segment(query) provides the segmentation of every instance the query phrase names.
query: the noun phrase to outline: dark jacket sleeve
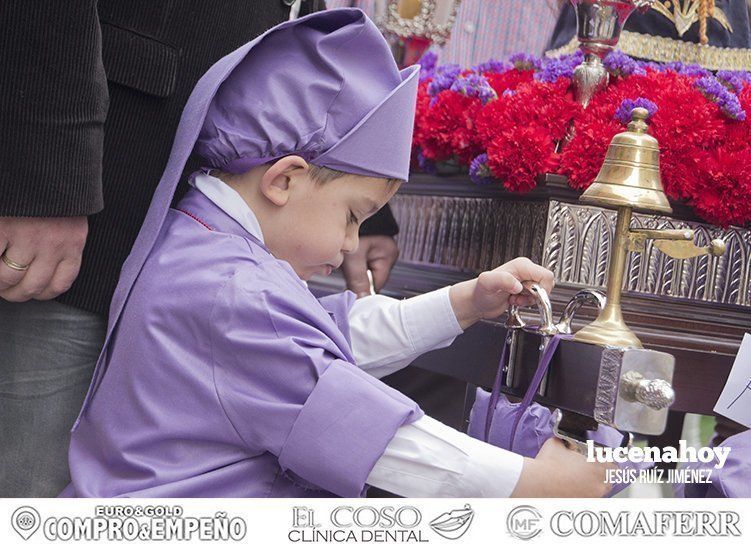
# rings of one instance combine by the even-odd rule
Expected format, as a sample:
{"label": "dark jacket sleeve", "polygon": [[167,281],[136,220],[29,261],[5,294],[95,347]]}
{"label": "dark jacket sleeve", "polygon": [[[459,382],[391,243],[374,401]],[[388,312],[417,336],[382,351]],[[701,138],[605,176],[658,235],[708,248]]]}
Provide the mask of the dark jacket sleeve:
{"label": "dark jacket sleeve", "polygon": [[73,216],[94,214],[103,208],[101,179],[104,124],[108,103],[107,83],[101,58],[101,40],[96,0],[3,0],[0,4],[0,20],[3,24],[0,34],[0,64],[4,73],[0,80],[0,216]]}
{"label": "dark jacket sleeve", "polygon": [[399,228],[388,204],[363,223],[360,228],[359,236],[380,235],[394,236],[398,234]]}
{"label": "dark jacket sleeve", "polygon": [[314,12],[321,11],[327,9],[326,2],[325,0],[303,0],[300,6],[300,10],[298,14],[298,18],[304,16]]}

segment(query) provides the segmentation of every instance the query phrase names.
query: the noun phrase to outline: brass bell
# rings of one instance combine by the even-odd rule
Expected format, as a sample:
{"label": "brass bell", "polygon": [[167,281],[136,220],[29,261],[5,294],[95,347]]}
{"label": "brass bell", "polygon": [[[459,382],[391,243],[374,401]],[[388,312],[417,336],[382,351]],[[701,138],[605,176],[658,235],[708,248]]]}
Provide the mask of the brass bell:
{"label": "brass bell", "polygon": [[671,213],[672,209],[664,193],[660,175],[659,160],[659,146],[657,140],[647,133],[648,126],[645,121],[650,114],[645,108],[634,108],[632,112],[632,120],[628,125],[628,130],[615,136],[609,145],[605,160],[596,179],[579,199],[584,202],[607,207],[627,207],[648,212]]}
{"label": "brass bell", "polygon": [[652,240],[657,249],[671,257],[681,259],[705,255],[720,256],[726,249],[722,240],[714,240],[706,247],[696,246],[693,241],[695,233],[690,229],[656,229],[630,228],[633,209],[654,213],[670,213],[672,209],[663,191],[659,167],[659,148],[657,140],[648,134],[646,120],[649,114],[645,108],[634,108],[627,132],[616,135],[611,142],[603,165],[595,181],[580,197],[580,201],[618,210],[608,267],[607,288],[607,303],[595,321],[585,326],[574,335],[574,340],[599,345],[629,348],[642,348],[641,342],[625,323],[621,308],[621,293],[628,252],[640,252],[645,250],[647,240]]}

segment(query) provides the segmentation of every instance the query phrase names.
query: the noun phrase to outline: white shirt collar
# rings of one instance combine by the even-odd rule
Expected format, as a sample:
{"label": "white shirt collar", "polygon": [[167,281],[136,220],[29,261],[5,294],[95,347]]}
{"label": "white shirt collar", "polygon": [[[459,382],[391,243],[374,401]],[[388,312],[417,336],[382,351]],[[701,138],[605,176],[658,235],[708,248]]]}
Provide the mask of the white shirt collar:
{"label": "white shirt collar", "polygon": [[219,179],[206,173],[202,172],[189,179],[189,184],[194,187],[243,227],[249,233],[264,243],[263,234],[259,223],[254,213],[237,191]]}

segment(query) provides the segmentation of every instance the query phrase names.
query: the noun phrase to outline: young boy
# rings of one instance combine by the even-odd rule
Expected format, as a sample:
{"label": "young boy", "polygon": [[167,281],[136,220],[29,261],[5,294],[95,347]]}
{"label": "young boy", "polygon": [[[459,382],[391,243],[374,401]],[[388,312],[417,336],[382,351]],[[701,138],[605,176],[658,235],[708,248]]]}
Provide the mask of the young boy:
{"label": "young boy", "polygon": [[[89,391],[73,431],[69,456],[72,480],[62,496],[236,496],[240,497],[361,496],[369,483],[405,496],[604,495],[604,470],[551,440],[535,459],[527,459],[472,439],[424,416],[416,404],[375,378],[402,367],[427,350],[448,345],[458,333],[481,318],[498,316],[528,278],[552,289],[552,274],[522,258],[475,279],[402,302],[377,295],[355,302],[352,292],[316,300],[304,282],[316,273],[330,273],[357,244],[359,223],[386,203],[407,176],[417,80],[416,67],[399,72],[377,28],[357,9],[317,13],[279,26],[218,62],[199,82],[186,107],[168,165],[132,253],[125,264],[111,308],[109,333]],[[173,209],[167,210],[191,149],[209,166],[191,177],[192,190]]]}

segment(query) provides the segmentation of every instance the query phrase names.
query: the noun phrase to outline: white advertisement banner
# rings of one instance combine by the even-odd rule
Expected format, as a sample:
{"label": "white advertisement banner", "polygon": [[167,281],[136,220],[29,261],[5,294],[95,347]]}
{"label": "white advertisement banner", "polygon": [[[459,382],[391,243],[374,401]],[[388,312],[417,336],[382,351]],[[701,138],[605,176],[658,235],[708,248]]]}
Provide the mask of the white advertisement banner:
{"label": "white advertisement banner", "polygon": [[751,511],[751,499],[681,500],[662,499],[646,500],[621,499],[601,500],[575,499],[390,499],[208,499],[108,500],[5,499],[0,502],[0,542],[7,544],[62,542],[210,542],[279,544],[302,543],[445,543],[488,544],[494,542],[617,542],[635,542],[646,538],[656,542],[692,541],[703,542],[747,542],[751,533],[747,520]]}

